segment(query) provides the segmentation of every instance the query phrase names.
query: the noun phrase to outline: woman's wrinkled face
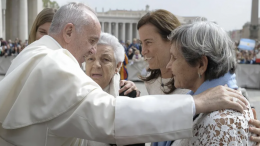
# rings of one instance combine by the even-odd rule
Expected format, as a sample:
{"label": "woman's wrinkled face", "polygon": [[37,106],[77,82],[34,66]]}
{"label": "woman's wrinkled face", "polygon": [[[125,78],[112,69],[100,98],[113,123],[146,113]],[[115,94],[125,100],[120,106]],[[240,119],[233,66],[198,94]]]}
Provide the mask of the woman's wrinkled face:
{"label": "woman's wrinkled face", "polygon": [[48,35],[49,27],[50,29],[51,22],[47,22],[39,26],[36,32],[36,40],[39,40],[42,36],[47,35]]}
{"label": "woman's wrinkled face", "polygon": [[103,45],[99,44],[98,46],[97,44],[97,52],[94,54],[88,55],[86,58],[86,74],[90,77],[97,83],[100,85],[103,90],[106,86],[108,86],[111,80],[115,74],[116,72],[116,61],[114,55],[114,51],[111,46],[107,45]]}
{"label": "woman's wrinkled face", "polygon": [[196,84],[200,84],[199,80],[198,71],[198,66],[192,67],[194,66],[189,65],[188,63],[183,56],[180,51],[180,49],[176,48],[174,44],[171,46],[170,53],[171,59],[167,65],[167,69],[171,69],[173,76],[174,80],[174,84],[176,88],[180,88],[189,89],[193,91],[196,89],[197,89],[198,85]]}
{"label": "woman's wrinkled face", "polygon": [[171,45],[170,41],[165,41],[158,32],[158,30],[154,25],[150,24],[146,24],[142,26],[141,26],[138,31],[142,45],[142,54],[145,60],[148,62],[150,70],[151,69],[165,69],[168,62],[169,62],[170,58],[170,53],[169,55]]}

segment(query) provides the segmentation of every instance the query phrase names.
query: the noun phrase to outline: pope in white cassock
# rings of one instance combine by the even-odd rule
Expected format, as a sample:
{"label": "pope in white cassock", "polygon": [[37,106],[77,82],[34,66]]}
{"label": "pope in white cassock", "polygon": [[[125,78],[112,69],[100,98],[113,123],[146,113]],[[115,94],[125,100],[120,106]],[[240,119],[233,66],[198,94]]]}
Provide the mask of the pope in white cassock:
{"label": "pope in white cassock", "polygon": [[[192,137],[192,131],[193,115],[202,112],[208,112],[225,108],[230,108],[242,111],[245,103],[242,96],[235,91],[222,86],[211,89],[195,97],[188,95],[157,95],[142,97],[135,99],[124,97],[119,97],[115,98],[105,92],[89,77],[81,70],[80,65],[84,61],[84,57],[90,53],[95,53],[95,48],[101,33],[101,26],[94,12],[88,7],[83,4],[77,3],[69,3],[58,10],[55,15],[50,30],[50,36],[47,35],[25,48],[13,61],[5,77],[0,83],[0,145],[3,146],[66,146],[73,145],[77,138],[85,139],[107,143],[128,144],[171,140]],[[238,98],[238,102],[231,102],[232,97]]]}

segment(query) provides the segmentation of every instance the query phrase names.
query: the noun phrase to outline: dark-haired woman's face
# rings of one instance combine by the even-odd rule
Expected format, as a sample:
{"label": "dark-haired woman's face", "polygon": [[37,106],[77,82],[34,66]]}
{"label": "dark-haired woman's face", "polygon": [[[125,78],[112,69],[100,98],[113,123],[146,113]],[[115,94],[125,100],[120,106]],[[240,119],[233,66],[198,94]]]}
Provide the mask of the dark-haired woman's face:
{"label": "dark-haired woman's face", "polygon": [[142,45],[142,55],[143,55],[145,60],[148,62],[150,70],[151,69],[163,69],[165,70],[168,63],[170,59],[170,54],[171,42],[169,41],[165,41],[158,32],[157,28],[154,25],[150,24],[146,24],[139,28],[139,34]]}
{"label": "dark-haired woman's face", "polygon": [[51,23],[49,22],[47,22],[39,26],[36,32],[36,40],[39,40],[42,36],[47,35],[48,35],[48,33]]}

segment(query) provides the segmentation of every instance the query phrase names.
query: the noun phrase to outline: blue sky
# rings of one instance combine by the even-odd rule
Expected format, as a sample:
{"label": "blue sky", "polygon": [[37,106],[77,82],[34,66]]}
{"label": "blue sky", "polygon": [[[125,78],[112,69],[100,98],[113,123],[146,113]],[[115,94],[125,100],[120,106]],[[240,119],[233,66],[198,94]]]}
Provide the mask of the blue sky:
{"label": "blue sky", "polygon": [[[150,6],[150,10],[161,9],[165,9],[171,12],[176,15],[183,16],[196,16],[205,17],[209,20],[216,21],[220,25],[227,31],[237,29],[242,29],[242,27],[245,23],[250,21],[251,17],[251,0],[76,0],[76,2],[82,2],[88,5],[93,9],[97,8],[97,11],[102,11],[102,7],[106,11],[110,9],[117,9],[136,10],[140,10],[144,9],[147,4]],[[56,0],[60,6],[61,6],[74,0]]]}

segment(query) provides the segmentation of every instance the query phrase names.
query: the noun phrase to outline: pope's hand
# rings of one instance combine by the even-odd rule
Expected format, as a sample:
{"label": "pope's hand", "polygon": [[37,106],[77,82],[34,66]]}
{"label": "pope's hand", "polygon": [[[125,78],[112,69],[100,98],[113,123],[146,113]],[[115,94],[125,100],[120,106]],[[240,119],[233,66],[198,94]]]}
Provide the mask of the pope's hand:
{"label": "pope's hand", "polygon": [[224,86],[216,86],[218,87],[211,88],[207,90],[200,94],[196,95],[193,97],[195,102],[196,110],[196,114],[203,113],[205,113],[219,110],[224,109],[231,109],[243,112],[244,109],[246,109],[246,105],[248,104],[246,99],[240,92],[229,88]]}

